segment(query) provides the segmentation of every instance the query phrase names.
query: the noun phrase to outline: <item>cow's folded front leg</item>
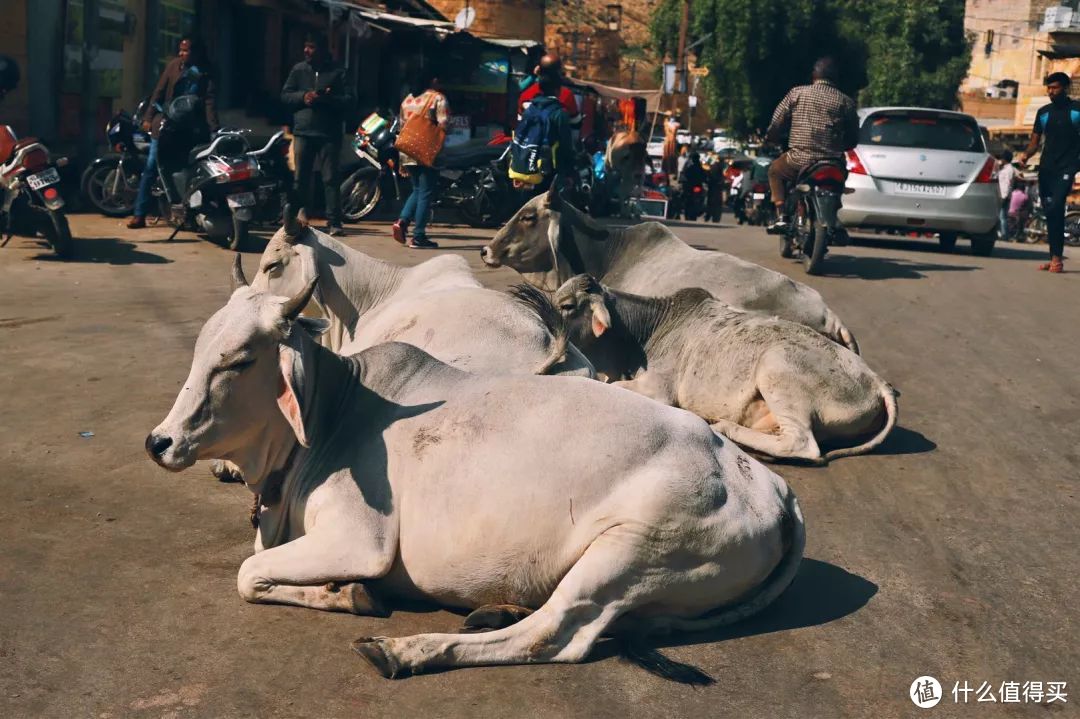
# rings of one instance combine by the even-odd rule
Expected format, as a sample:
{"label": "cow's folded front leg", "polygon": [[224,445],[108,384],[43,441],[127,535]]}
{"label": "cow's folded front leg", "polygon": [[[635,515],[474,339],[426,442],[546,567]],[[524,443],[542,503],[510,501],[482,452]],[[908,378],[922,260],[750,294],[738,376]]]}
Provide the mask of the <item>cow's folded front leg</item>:
{"label": "cow's folded front leg", "polygon": [[388,616],[388,610],[364,583],[364,579],[374,579],[385,573],[382,563],[357,554],[355,550],[350,551],[346,542],[334,542],[325,537],[309,534],[280,546],[259,552],[246,560],[241,567],[237,578],[238,592],[248,602],[286,604],[324,610],[375,616]]}

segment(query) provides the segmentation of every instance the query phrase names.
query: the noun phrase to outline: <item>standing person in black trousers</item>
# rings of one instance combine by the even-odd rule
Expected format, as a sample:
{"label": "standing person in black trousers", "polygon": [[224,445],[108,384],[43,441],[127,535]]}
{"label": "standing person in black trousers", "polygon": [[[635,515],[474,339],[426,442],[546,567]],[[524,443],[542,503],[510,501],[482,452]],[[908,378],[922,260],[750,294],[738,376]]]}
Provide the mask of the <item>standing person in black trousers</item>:
{"label": "standing person in black trousers", "polygon": [[1067,197],[1071,191],[1075,174],[1080,170],[1080,104],[1069,97],[1070,76],[1061,72],[1055,72],[1046,77],[1044,83],[1050,103],[1042,107],[1037,113],[1030,142],[1020,157],[1021,164],[1025,164],[1043,141],[1038,178],[1039,192],[1046,218],[1047,236],[1051,261],[1039,266],[1040,270],[1056,273],[1063,273],[1064,225]]}
{"label": "standing person in black trousers", "polygon": [[293,135],[296,169],[294,193],[304,208],[310,208],[313,195],[312,175],[317,168],[324,184],[328,234],[336,236],[343,234],[340,197],[340,157],[345,115],[351,104],[351,91],[347,84],[344,71],[333,63],[319,38],[309,34],[305,41],[303,61],[293,67],[283,87],[281,97],[283,103],[294,112]]}

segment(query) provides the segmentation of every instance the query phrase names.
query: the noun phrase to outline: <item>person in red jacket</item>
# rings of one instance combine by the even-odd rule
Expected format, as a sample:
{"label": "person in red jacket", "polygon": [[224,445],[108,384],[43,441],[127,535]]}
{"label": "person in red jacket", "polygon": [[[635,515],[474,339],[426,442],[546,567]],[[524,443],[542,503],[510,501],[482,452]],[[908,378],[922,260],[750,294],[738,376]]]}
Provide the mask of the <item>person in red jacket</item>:
{"label": "person in red jacket", "polygon": [[[558,99],[569,118],[571,127],[575,128],[579,127],[582,119],[575,97],[569,88],[560,83]],[[563,78],[563,67],[560,59],[554,55],[548,54],[541,57],[534,74],[538,77],[542,75]],[[519,94],[517,112],[519,121],[528,104],[540,94],[540,82],[536,81]]]}

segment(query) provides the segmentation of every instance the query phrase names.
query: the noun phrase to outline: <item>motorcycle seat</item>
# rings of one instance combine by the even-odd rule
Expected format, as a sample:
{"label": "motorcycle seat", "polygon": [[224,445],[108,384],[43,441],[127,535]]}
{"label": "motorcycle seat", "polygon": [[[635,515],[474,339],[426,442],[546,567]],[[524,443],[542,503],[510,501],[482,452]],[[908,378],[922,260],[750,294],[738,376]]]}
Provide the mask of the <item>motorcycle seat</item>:
{"label": "motorcycle seat", "polygon": [[229,134],[217,137],[212,143],[196,145],[189,153],[188,160],[189,164],[193,164],[213,154],[220,155],[242,155],[247,153],[249,149],[248,143],[242,136]]}
{"label": "motorcycle seat", "polygon": [[505,151],[505,145],[488,146],[488,140],[480,139],[474,139],[458,145],[443,148],[436,158],[435,167],[439,169],[463,169],[487,163],[499,159]]}

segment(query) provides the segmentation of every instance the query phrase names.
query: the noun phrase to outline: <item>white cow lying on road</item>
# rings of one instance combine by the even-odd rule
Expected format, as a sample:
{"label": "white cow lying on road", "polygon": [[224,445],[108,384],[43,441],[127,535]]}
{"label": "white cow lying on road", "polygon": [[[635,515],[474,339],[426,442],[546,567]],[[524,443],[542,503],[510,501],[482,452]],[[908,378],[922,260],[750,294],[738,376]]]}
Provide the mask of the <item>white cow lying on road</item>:
{"label": "white cow lying on road", "polygon": [[253,285],[257,289],[285,296],[294,295],[316,276],[320,280],[315,300],[331,324],[322,343],[341,354],[351,354],[386,341],[401,341],[417,346],[452,366],[477,373],[534,374],[563,374],[594,377],[592,367],[576,347],[568,346],[561,330],[550,330],[548,324],[505,293],[481,287],[462,256],[454,254],[440,255],[410,268],[372,258],[312,228],[303,228],[291,219],[273,237],[264,252]]}
{"label": "white cow lying on road", "polygon": [[[733,309],[701,289],[685,289],[667,297],[649,298],[604,288],[589,275],[579,275],[566,282],[554,295],[554,302],[571,326],[571,338],[601,372],[621,386],[666,404],[690,410],[712,424],[714,429],[746,447],[779,458],[794,458],[823,463],[833,458],[869,452],[882,443],[896,423],[897,405],[893,388],[869,368],[860,356],[800,324]],[[548,299],[526,284],[516,292],[541,307]],[[821,443],[838,448],[822,453]]]}
{"label": "white cow lying on road", "polygon": [[240,568],[237,587],[244,599],[384,616],[389,600],[404,598],[475,610],[466,625],[500,627],[486,633],[434,634],[360,640],[353,647],[388,678],[444,667],[582,661],[603,632],[624,637],[652,632],[707,629],[746,617],[769,604],[789,585],[800,563],[806,537],[798,501],[781,478],[717,435],[693,415],[585,378],[474,375],[452,368],[411,345],[389,342],[345,358],[319,345],[312,337],[326,322],[298,316],[314,289],[314,282],[290,300],[241,287],[200,331],[189,376],[166,419],[147,436],[146,451],[163,468],[179,472],[201,459],[224,458],[236,464],[251,490],[264,498],[254,554]]}
{"label": "white cow lying on road", "polygon": [[613,289],[648,296],[664,296],[685,288],[702,287],[718,299],[737,308],[759,312],[803,324],[858,353],[858,343],[817,291],[782,274],[726,253],[694,249],[676,236],[664,225],[653,221],[621,229],[603,228],[558,196],[554,189],[527,202],[481,251],[484,262],[490,266],[506,265],[520,272],[530,284],[550,293],[575,274],[588,273]]}

